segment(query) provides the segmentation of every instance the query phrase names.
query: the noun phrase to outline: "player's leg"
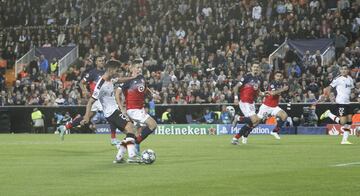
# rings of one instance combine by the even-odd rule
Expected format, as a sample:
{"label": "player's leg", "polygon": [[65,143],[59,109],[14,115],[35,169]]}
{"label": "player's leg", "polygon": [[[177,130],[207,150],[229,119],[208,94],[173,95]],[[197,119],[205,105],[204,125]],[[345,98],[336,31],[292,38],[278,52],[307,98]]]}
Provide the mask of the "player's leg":
{"label": "player's leg", "polygon": [[244,119],[245,117],[238,114],[235,114],[234,118],[232,122],[232,126],[234,129],[237,125],[237,124],[245,122],[244,121]]}
{"label": "player's leg", "polygon": [[[116,137],[114,138],[118,141],[116,142],[115,141],[112,143],[116,143],[116,147],[118,150],[118,152],[115,159],[114,163],[123,163],[125,162],[124,157],[127,151],[127,147],[125,139],[121,141],[117,140]],[[110,125],[110,130],[115,130],[117,129],[116,126],[113,125],[113,123],[109,123]],[[125,129],[120,130],[125,134],[127,134],[127,131],[126,133]],[[115,144],[113,144],[111,144],[113,145]]]}
{"label": "player's leg", "polygon": [[64,141],[64,137],[66,130],[66,126],[62,125],[61,124],[58,128],[59,130],[59,134],[62,141]]}
{"label": "player's leg", "polygon": [[352,144],[352,143],[348,141],[348,138],[350,134],[351,130],[350,127],[351,129],[351,124],[349,124],[347,120],[347,116],[341,116],[340,119],[340,125],[342,126],[343,134],[341,144]]}
{"label": "player's leg", "polygon": [[137,156],[137,152],[135,146],[136,140],[135,131],[134,133],[135,128],[132,122],[130,121],[129,120],[124,128],[125,131],[127,132],[126,137],[124,140],[126,147],[128,151],[128,163],[138,163],[142,161]]}
{"label": "player's leg", "polygon": [[157,123],[150,115],[146,113],[144,109],[130,109],[132,110],[128,110],[127,113],[130,118],[137,123],[138,123],[141,125],[145,125],[141,131],[141,132],[137,137],[136,143],[140,144],[143,141],[152,133],[154,132],[154,131],[157,127]]}
{"label": "player's leg", "polygon": [[[117,145],[121,143],[121,141],[116,138],[116,132],[117,128],[113,126],[112,127],[110,123],[110,133],[111,139],[110,141],[111,145]],[[120,128],[120,131],[126,134],[126,132],[123,128],[122,131]],[[106,120],[101,120],[104,121]]]}
{"label": "player's leg", "polygon": [[233,138],[231,143],[235,145],[239,143],[238,140],[238,139],[242,137],[242,141],[244,144],[247,143],[247,138],[250,133],[255,126],[260,123],[261,119],[256,115],[255,110],[255,105],[253,104],[245,103],[241,102],[239,103],[240,109],[244,115],[245,116],[243,122],[244,120],[244,125],[237,134],[235,134]]}
{"label": "player's leg", "polygon": [[261,122],[261,118],[260,118],[255,114],[251,116],[250,115],[251,124],[248,124],[248,127],[250,128],[246,128],[246,129],[243,133],[242,139],[242,143],[246,144],[247,143],[247,139],[249,135],[253,129],[254,128]]}
{"label": "player's leg", "polygon": [[[325,120],[323,119],[329,118],[338,124],[340,124],[340,119],[337,115],[333,114],[330,110],[326,110],[325,112],[321,114],[320,119],[321,120]],[[338,113],[340,112],[335,112]]]}
{"label": "player's leg", "polygon": [[122,141],[118,144],[116,146],[118,150],[118,151],[116,155],[115,160],[114,159],[113,163],[124,163],[125,161],[124,157],[127,151],[125,140]]}
{"label": "player's leg", "polygon": [[345,115],[341,117],[340,118],[340,122],[342,125],[343,132],[343,136],[342,139],[341,144],[353,144],[347,140],[351,132],[352,116],[353,115],[348,113],[350,108],[346,106],[344,108]]}
{"label": "player's leg", "polygon": [[276,139],[280,139],[279,133],[280,133],[282,127],[286,121],[286,120],[288,116],[286,112],[279,107],[276,107],[272,113],[273,116],[276,116],[276,121],[277,123],[275,127],[271,133]]}
{"label": "player's leg", "polygon": [[[91,109],[92,112],[96,112],[99,117],[98,117],[100,121],[102,120],[102,116],[100,115],[103,115],[102,110],[103,112],[103,108],[99,100],[98,100],[94,102]],[[116,145],[120,143],[120,142],[121,141],[117,140],[116,135],[116,127],[112,126],[110,126],[111,138],[110,142],[112,146],[113,145]],[[98,112],[101,111],[101,113]],[[121,131],[123,131],[122,129]]]}
{"label": "player's leg", "polygon": [[[244,117],[243,119],[244,125],[237,134],[234,135],[232,139],[231,144],[236,145],[240,144],[239,143],[239,140],[244,134],[246,130],[247,128],[248,130],[248,125],[250,124],[252,125],[251,119],[249,118],[248,113],[250,112],[248,107],[246,107],[244,103],[240,101],[239,103],[239,107],[241,111],[244,115]],[[235,115],[235,120],[234,118],[235,124],[233,121],[233,126],[235,127],[239,120],[239,115]]]}
{"label": "player's leg", "polygon": [[[121,143],[116,137],[116,132],[117,128],[110,124],[110,133],[111,137],[110,144],[113,145],[117,145]],[[98,123],[106,122],[106,120],[104,116],[103,112],[97,112],[96,116],[99,116],[97,117],[98,119]],[[121,131],[125,133],[125,131],[123,130],[119,130]]]}
{"label": "player's leg", "polygon": [[[112,144],[110,145],[117,145],[121,143],[121,141],[119,141],[116,137],[116,127],[115,127],[110,124],[111,139],[110,143]],[[123,132],[126,134],[126,131],[124,130],[120,130]]]}
{"label": "player's leg", "polygon": [[[82,117],[79,113],[72,121],[66,124],[66,129],[69,130],[74,127],[76,127],[80,125],[81,125],[81,121],[83,120],[83,115]],[[91,119],[95,114],[95,112],[91,111],[90,116],[91,114]]]}
{"label": "player's leg", "polygon": [[145,121],[146,127],[143,128],[141,132],[137,138],[137,143],[139,143],[139,144],[146,139],[149,135],[153,133],[157,127],[157,123],[150,115]]}
{"label": "player's leg", "polygon": [[322,120],[328,117],[338,124],[342,125],[343,135],[341,143],[342,144],[351,144],[348,140],[348,138],[351,131],[350,126],[352,126],[347,123],[352,121],[348,121],[349,107],[348,105],[341,104],[337,104],[335,108],[333,109],[334,113],[329,110],[326,111],[321,115],[320,120]]}
{"label": "player's leg", "polygon": [[126,132],[126,136],[124,140],[122,141],[122,145],[117,146],[118,148],[118,152],[116,156],[116,158],[114,162],[121,162],[124,157],[125,151],[126,153],[125,148],[127,149],[128,157],[128,162],[131,163],[138,163],[141,161],[136,157],[135,142],[136,138],[134,132],[134,127],[131,121],[128,120],[127,117],[117,110],[108,118],[107,119],[110,124],[114,127],[121,129],[119,130],[123,130]]}
{"label": "player's leg", "polygon": [[143,131],[146,126],[146,124],[142,124],[135,121],[133,122],[135,129],[135,134],[136,138],[135,147],[138,155],[140,155],[140,143],[137,141],[140,139],[142,131]]}

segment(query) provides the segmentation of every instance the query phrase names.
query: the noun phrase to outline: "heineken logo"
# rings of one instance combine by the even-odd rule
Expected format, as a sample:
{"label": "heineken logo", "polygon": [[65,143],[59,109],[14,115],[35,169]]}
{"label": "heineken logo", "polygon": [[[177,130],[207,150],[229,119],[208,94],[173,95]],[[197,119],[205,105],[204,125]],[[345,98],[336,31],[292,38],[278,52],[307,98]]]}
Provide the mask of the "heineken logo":
{"label": "heineken logo", "polygon": [[159,125],[155,131],[155,134],[162,135],[207,135],[207,134],[216,132],[216,128],[208,125]]}

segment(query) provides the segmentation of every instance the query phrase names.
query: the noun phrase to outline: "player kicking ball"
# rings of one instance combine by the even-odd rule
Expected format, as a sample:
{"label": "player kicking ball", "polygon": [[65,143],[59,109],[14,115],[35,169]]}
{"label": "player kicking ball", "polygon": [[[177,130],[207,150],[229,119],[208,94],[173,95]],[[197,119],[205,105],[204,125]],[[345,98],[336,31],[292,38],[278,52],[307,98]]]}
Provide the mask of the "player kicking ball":
{"label": "player kicking ball", "polygon": [[[133,79],[126,82],[116,91],[116,97],[121,97],[120,93],[123,92],[125,99],[127,116],[134,122],[141,126],[141,131],[136,140],[137,147],[137,151],[140,152],[140,143],[146,139],[150,134],[152,134],[157,127],[156,121],[146,112],[144,107],[145,103],[145,95],[148,93],[155,97],[158,96],[152,92],[146,85],[145,79],[142,73],[142,62],[136,62],[131,65],[130,69]],[[120,100],[121,99],[117,99],[119,105],[121,105]]]}
{"label": "player kicking ball", "polygon": [[287,118],[287,113],[278,106],[281,93],[282,93],[288,90],[288,86],[287,86],[282,83],[283,79],[283,75],[281,71],[277,71],[274,76],[274,81],[272,81],[269,85],[267,90],[265,93],[266,95],[262,105],[260,107],[258,114],[259,118],[263,119],[269,116],[270,115],[276,117],[277,122],[276,126],[270,134],[274,136],[276,139],[280,139],[279,133]]}
{"label": "player kicking ball", "polygon": [[324,93],[327,97],[330,94],[331,88],[335,88],[337,93],[335,103],[336,101],[336,106],[333,111],[327,110],[320,116],[320,120],[325,120],[323,119],[329,118],[338,124],[342,125],[342,129],[344,130],[343,136],[341,144],[352,144],[348,139],[350,132],[352,118],[350,102],[350,98],[351,92],[354,87],[354,81],[349,74],[349,69],[347,65],[343,65],[340,69],[340,75],[331,82],[329,87],[324,89]]}
{"label": "player kicking ball", "polygon": [[120,163],[124,162],[124,156],[127,150],[128,154],[128,163],[142,163],[141,159],[137,156],[135,146],[135,142],[136,138],[134,132],[134,126],[130,120],[123,114],[119,111],[118,106],[115,99],[114,92],[114,85],[111,79],[115,78],[117,75],[117,70],[122,64],[118,61],[112,60],[107,62],[105,66],[105,73],[97,83],[91,98],[89,100],[86,107],[86,113],[84,117],[84,123],[88,123],[90,119],[91,115],[91,108],[93,104],[98,99],[103,108],[104,115],[107,120],[112,127],[117,128],[124,131],[126,135],[125,139],[118,146],[118,152],[115,158],[115,163]]}

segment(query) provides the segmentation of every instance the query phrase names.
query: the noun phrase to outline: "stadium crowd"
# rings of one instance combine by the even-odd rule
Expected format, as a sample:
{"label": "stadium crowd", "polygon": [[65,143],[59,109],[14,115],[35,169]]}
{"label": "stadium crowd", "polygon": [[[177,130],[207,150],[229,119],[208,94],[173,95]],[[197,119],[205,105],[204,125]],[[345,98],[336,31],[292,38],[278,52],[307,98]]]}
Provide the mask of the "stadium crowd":
{"label": "stadium crowd", "polygon": [[91,13],[95,12],[97,8],[99,8],[108,0],[49,0],[51,1],[43,0],[13,0],[9,1],[0,1],[0,26],[8,28],[25,27],[55,26],[67,26],[77,24],[82,20],[91,15]]}
{"label": "stadium crowd", "polygon": [[[232,88],[250,68],[252,62],[259,62],[263,72],[263,87],[267,86],[274,70],[283,70],[287,77],[284,82],[289,83],[289,92],[283,94],[281,102],[298,102],[313,103],[322,95],[322,91],[339,72],[339,65],[348,64],[356,81],[356,88],[352,96],[352,101],[356,101],[360,91],[359,67],[360,63],[360,2],[345,0],[334,1],[316,0],[280,0],[276,1],[254,0],[222,0],[218,1],[202,0],[180,0],[176,1],[156,0],[113,0],[91,18],[90,24],[83,28],[78,25],[78,16],[90,15],[106,1],[92,1],[88,4],[80,0],[67,0],[45,12],[40,7],[45,1],[29,1],[1,1],[0,16],[0,60],[6,60],[9,69],[13,66],[16,58],[22,57],[32,46],[79,46],[80,57],[62,77],[57,77],[55,63],[52,59],[36,58],[19,75],[13,87],[6,89],[4,85],[3,69],[0,75],[1,94],[0,105],[74,105],[85,104],[87,97],[81,93],[78,82],[93,65],[95,56],[104,53],[110,58],[117,59],[126,64],[139,57],[144,59],[144,74],[150,87],[161,95],[160,103],[182,104],[189,103],[233,103],[233,96]],[[287,39],[333,38],[336,55],[336,60],[329,64],[322,64],[319,52],[313,53],[308,52],[301,60],[292,49],[287,48],[284,57],[277,57],[276,62],[268,62],[268,56]],[[328,101],[334,101],[335,95],[331,94]],[[48,63],[45,70],[40,67]],[[54,0],[50,3],[56,3],[60,0]],[[13,20],[19,16],[22,20]]]}

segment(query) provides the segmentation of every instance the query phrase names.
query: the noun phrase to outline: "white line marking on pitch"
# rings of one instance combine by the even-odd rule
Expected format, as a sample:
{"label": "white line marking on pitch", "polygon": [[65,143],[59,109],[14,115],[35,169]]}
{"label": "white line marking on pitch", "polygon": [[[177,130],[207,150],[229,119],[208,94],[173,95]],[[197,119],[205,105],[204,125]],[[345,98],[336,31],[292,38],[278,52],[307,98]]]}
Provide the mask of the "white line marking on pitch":
{"label": "white line marking on pitch", "polygon": [[353,165],[360,165],[360,162],[353,162],[351,163],[347,163],[334,165],[332,166],[339,167],[343,167]]}

